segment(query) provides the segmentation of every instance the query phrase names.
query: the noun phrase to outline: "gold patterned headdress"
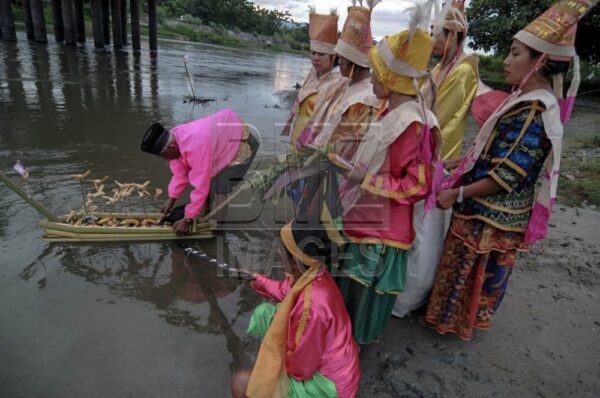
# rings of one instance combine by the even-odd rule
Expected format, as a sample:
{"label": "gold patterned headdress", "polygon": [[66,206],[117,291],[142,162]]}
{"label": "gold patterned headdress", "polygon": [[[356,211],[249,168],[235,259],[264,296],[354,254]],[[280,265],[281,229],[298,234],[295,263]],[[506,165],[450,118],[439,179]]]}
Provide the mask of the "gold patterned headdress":
{"label": "gold patterned headdress", "polygon": [[514,38],[520,41],[526,45],[540,52],[547,54],[550,59],[567,61],[576,55],[575,46],[575,37],[579,20],[594,6],[598,3],[598,0],[560,0],[549,9],[526,27],[517,33]]}
{"label": "gold patterned headdress", "polygon": [[599,0],[560,0],[526,27],[517,33],[514,38],[531,48],[544,54],[537,63],[542,63],[546,58],[558,61],[574,61],[573,79],[565,100],[563,96],[563,88],[562,75],[554,75],[554,89],[561,108],[561,119],[562,123],[569,121],[574,104],[580,81],[580,75],[579,58],[576,53],[575,46],[575,39],[579,20],[593,7],[597,4]]}
{"label": "gold patterned headdress", "polygon": [[468,23],[465,8],[465,0],[453,0],[453,1],[445,3],[439,16],[434,23],[434,33],[440,33],[443,28],[452,31],[466,33],[468,30]]}
{"label": "gold patterned headdress", "polygon": [[348,15],[335,49],[336,53],[343,57],[360,66],[368,68],[369,64],[368,54],[372,46],[373,40],[371,32],[371,15],[373,8],[382,0],[367,0],[367,7],[363,7],[363,1],[359,0],[360,6],[356,6],[356,0],[352,0],[352,7],[348,7]]}
{"label": "gold patterned headdress", "polygon": [[337,10],[332,9],[330,14],[317,14],[314,7],[309,7],[309,27],[310,47],[311,51],[315,51],[320,53],[335,54],[335,48],[337,41],[337,33],[338,19]]}
{"label": "gold patterned headdress", "polygon": [[[449,31],[458,32],[462,33],[462,39],[457,44],[457,50],[454,54],[452,64],[462,56],[465,41],[468,30],[468,24],[465,9],[465,0],[453,0],[450,2],[446,2],[443,6],[441,13],[435,19],[433,27],[433,33],[436,35],[440,34],[445,29]],[[448,48],[450,44],[449,37],[446,40],[444,51],[440,64],[444,66],[448,52]],[[445,70],[446,74],[450,72],[451,66]],[[444,80],[446,76],[444,76],[440,82]],[[436,12],[437,10],[437,1],[436,3]]]}
{"label": "gold patterned headdress", "polygon": [[381,40],[378,45],[372,48],[369,54],[370,63],[376,78],[382,82],[388,90],[408,95],[416,95],[418,91],[418,82],[423,80],[428,75],[427,68],[433,45],[431,36],[426,32],[430,17],[433,0],[417,4],[412,10],[412,15],[409,29]]}
{"label": "gold patterned headdress", "polygon": [[465,0],[454,0],[444,5],[445,11],[446,12],[442,11],[442,15],[444,16],[444,28],[457,32],[461,32],[466,33],[469,28],[469,24],[467,20],[467,14],[465,11]]}

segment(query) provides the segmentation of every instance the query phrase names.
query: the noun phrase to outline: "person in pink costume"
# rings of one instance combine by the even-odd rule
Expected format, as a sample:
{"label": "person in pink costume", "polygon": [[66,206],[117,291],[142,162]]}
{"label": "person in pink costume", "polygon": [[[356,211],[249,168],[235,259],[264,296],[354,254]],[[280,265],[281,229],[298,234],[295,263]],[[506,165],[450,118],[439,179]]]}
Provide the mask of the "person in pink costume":
{"label": "person in pink costume", "polygon": [[[286,251],[282,256],[287,269],[291,272],[284,280],[277,280],[255,273],[252,285],[256,292],[268,300],[279,304],[263,303],[255,310],[248,328],[249,333],[262,339],[261,351],[269,348],[281,334],[280,323],[275,319],[285,315],[285,361],[282,365],[283,383],[280,379],[275,395],[291,397],[354,397],[358,390],[360,375],[358,356],[358,347],[352,335],[351,323],[340,292],[331,275],[327,272],[325,263],[330,260],[331,246],[324,229],[301,228],[293,222],[282,228],[281,237]],[[247,388],[236,385],[235,381],[248,379],[247,375],[237,374],[232,385],[232,391],[246,391],[241,396],[261,396],[267,382],[264,376],[264,369],[276,369],[269,362],[269,357],[260,351]]]}
{"label": "person in pink costume", "polygon": [[258,142],[238,115],[232,109],[224,109],[206,117],[176,126],[168,130],[158,123],[153,124],[147,131],[143,139],[141,150],[170,160],[170,168],[173,174],[168,187],[169,200],[160,208],[163,214],[169,214],[188,184],[194,188],[190,195],[190,203],[185,206],[184,218],[174,221],[173,229],[180,235],[189,232],[189,223],[201,213],[210,194],[216,196],[218,202],[233,189],[246,173],[258,149]]}

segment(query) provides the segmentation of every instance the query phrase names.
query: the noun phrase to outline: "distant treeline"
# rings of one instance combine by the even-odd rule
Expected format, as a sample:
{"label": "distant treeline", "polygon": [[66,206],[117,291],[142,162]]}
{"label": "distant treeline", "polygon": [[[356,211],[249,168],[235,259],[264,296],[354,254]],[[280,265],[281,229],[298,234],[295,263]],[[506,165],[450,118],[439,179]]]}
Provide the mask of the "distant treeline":
{"label": "distant treeline", "polygon": [[197,19],[198,23],[217,25],[221,25],[229,29],[272,36],[283,31],[296,37],[293,38],[300,42],[308,42],[308,30],[306,26],[297,26],[290,24],[291,18],[289,11],[272,10],[263,8],[248,0],[158,0],[159,8],[169,17],[191,16]]}

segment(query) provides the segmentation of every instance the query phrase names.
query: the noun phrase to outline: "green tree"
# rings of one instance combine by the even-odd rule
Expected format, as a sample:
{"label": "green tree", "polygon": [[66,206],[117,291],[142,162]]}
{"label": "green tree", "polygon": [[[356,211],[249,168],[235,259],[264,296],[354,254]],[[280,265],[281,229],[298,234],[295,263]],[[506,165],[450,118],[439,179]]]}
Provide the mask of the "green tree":
{"label": "green tree", "polygon": [[[510,46],[513,35],[541,14],[553,4],[556,0],[472,0],[467,10],[469,21],[469,34],[471,38],[470,47],[477,50],[492,51],[500,55],[506,55]],[[600,37],[600,7],[595,7],[580,22],[576,42],[576,48],[579,55],[585,60],[592,62],[600,62],[600,41],[596,38]]]}
{"label": "green tree", "polygon": [[178,17],[186,13],[187,5],[189,2],[189,0],[159,0],[158,5],[162,8],[166,10],[168,16],[173,17]]}
{"label": "green tree", "polygon": [[190,14],[208,23],[220,24],[229,28],[238,28],[244,31],[268,35],[272,35],[281,29],[280,27],[281,21],[287,21],[290,17],[290,13],[286,11],[271,10],[260,7],[248,0],[179,0],[185,2],[185,11]]}

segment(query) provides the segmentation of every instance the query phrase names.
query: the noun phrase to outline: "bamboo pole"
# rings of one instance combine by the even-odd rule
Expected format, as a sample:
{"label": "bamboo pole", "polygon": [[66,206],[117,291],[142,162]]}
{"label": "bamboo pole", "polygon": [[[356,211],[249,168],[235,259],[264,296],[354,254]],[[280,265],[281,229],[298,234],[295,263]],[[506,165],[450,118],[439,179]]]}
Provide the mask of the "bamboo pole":
{"label": "bamboo pole", "polygon": [[36,41],[42,43],[47,43],[47,35],[45,18],[43,5],[42,0],[30,0],[30,4],[33,26],[34,32],[34,36]]}
{"label": "bamboo pole", "polygon": [[64,29],[65,39],[65,44],[70,45],[76,44],[75,28],[74,7],[73,0],[62,0],[62,13]]}
{"label": "bamboo pole", "polygon": [[121,13],[121,34],[123,46],[128,44],[127,23],[127,0],[120,0]]}
{"label": "bamboo pole", "polygon": [[196,98],[193,85],[189,72],[187,65],[186,56],[183,59],[184,66],[187,79],[190,88],[192,99],[193,100],[197,99]]}
{"label": "bamboo pole", "polygon": [[131,26],[132,46],[134,50],[141,50],[140,29],[140,19],[139,4],[139,0],[131,0],[130,4]]}
{"label": "bamboo pole", "polygon": [[54,31],[55,41],[60,42],[65,41],[64,32],[64,27],[62,13],[62,7],[61,0],[51,0],[52,9],[53,17],[53,27]]}
{"label": "bamboo pole", "polygon": [[148,0],[148,17],[149,39],[149,47],[151,51],[157,51],[157,7],[156,0]]}
{"label": "bamboo pole", "polygon": [[104,41],[103,29],[102,12],[102,5],[101,0],[91,0],[90,7],[91,5],[92,24],[94,43],[95,48],[100,49],[104,49],[105,44]]}
{"label": "bamboo pole", "polygon": [[84,13],[83,0],[74,0],[74,9],[75,23],[76,39],[78,43],[85,43],[86,39],[85,34],[85,26]]}
{"label": "bamboo pole", "polygon": [[15,27],[13,13],[11,5],[11,0],[0,0],[0,29],[2,33],[1,37],[5,41],[15,41],[17,40]]}
{"label": "bamboo pole", "polygon": [[35,40],[33,25],[32,15],[30,3],[30,0],[23,0],[23,10],[25,19],[26,35],[28,40]]}
{"label": "bamboo pole", "polygon": [[111,43],[110,38],[110,11],[109,0],[101,0],[102,8],[102,22],[103,30],[102,28],[104,39],[104,43],[107,47]]}
{"label": "bamboo pole", "polygon": [[112,29],[113,41],[113,45],[114,49],[121,49],[123,44],[122,39],[121,13],[120,0],[110,0],[111,15]]}
{"label": "bamboo pole", "polygon": [[7,186],[23,199],[30,205],[47,219],[54,222],[59,222],[59,218],[54,215],[43,205],[31,197],[17,184],[11,179],[2,172],[0,170],[0,181],[4,182]]}

